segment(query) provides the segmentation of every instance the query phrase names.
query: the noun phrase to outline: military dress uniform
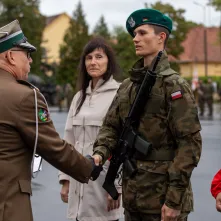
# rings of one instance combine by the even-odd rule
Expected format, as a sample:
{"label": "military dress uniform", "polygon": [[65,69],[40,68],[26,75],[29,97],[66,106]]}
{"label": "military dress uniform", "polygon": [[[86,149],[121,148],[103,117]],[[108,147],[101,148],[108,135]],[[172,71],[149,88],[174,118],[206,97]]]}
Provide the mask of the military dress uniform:
{"label": "military dress uniform", "polygon": [[[1,104],[0,109],[0,221],[33,221],[30,199],[32,193],[31,186],[31,177],[32,171],[31,167],[33,156],[35,151],[51,164],[82,183],[87,183],[89,179],[92,169],[92,163],[76,151],[73,146],[61,139],[55,129],[43,96],[36,88],[27,82],[22,80],[18,80],[10,73],[0,67],[0,100]],[[17,20],[0,29],[0,53],[8,50],[13,47],[18,47],[27,50],[35,51],[35,47],[28,43],[21,30]]]}
{"label": "military dress uniform", "polygon": [[[141,137],[152,144],[152,149],[148,155],[144,156],[136,151],[133,157],[137,168],[137,172],[134,176],[129,178],[124,170],[122,183],[123,197],[123,205],[125,209],[126,220],[144,220],[157,221],[161,220],[161,209],[164,204],[170,208],[174,209],[181,210],[181,215],[178,220],[181,221],[187,220],[188,213],[193,210],[193,197],[190,180],[193,169],[197,166],[200,158],[202,141],[200,133],[201,127],[198,117],[197,108],[191,89],[188,84],[180,75],[170,68],[167,55],[164,51],[155,71],[157,75],[156,82],[152,89],[151,93],[139,122],[138,133]],[[153,64],[149,67],[144,67],[144,61],[142,57],[133,67],[130,71],[130,78],[126,79],[121,85],[113,102],[109,109],[94,145],[94,154],[100,154],[103,158],[103,163],[110,157],[114,148],[116,148],[118,139],[123,127],[123,124],[133,102],[137,92],[137,88],[142,82],[147,71],[152,69]],[[135,28],[141,24],[149,23],[152,24],[159,24],[168,27],[166,18],[154,10],[150,9],[144,9],[127,18],[130,26]],[[133,37],[133,29],[131,28],[129,32]],[[162,19],[162,23],[159,17],[160,15]],[[150,11],[150,18],[148,16]]]}

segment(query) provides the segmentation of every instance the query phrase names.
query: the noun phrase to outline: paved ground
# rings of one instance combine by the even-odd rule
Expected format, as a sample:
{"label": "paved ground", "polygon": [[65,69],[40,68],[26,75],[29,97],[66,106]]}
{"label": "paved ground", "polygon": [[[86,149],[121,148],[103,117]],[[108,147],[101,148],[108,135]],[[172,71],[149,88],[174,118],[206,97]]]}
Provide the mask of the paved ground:
{"label": "paved ground", "polygon": [[[201,160],[198,166],[194,171],[192,178],[193,189],[195,198],[195,212],[190,215],[189,221],[221,221],[221,214],[215,211],[215,202],[210,193],[210,183],[216,171],[218,171],[221,167],[221,127],[220,108],[216,105],[216,113],[213,120],[206,117],[202,120],[201,118],[203,143],[203,150]],[[36,221],[68,221],[65,219],[66,213],[66,205],[61,202],[59,193],[60,189],[57,179],[57,170],[47,163],[43,161],[43,170],[32,183],[33,189],[32,203],[33,207],[34,219]],[[62,138],[67,113],[58,113],[53,107],[52,118],[54,121],[56,127]]]}

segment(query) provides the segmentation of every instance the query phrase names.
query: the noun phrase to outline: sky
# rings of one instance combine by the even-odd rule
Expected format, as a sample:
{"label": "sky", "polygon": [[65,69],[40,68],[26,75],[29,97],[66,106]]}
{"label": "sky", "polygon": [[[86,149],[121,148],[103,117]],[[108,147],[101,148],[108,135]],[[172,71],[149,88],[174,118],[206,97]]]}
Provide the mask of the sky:
{"label": "sky", "polygon": [[[145,2],[149,4],[157,2],[157,0],[81,0],[82,5],[86,20],[89,26],[89,30],[92,31],[102,14],[104,17],[110,31],[112,31],[115,26],[120,25],[125,27],[125,23],[127,18],[132,12],[136,10],[144,7]],[[186,10],[184,15],[185,19],[199,23],[206,23],[206,26],[219,26],[220,22],[220,13],[216,11],[211,7],[206,4],[210,1],[208,0],[195,0],[197,1],[189,0],[161,0],[162,3],[167,3],[171,4],[176,10],[181,8]],[[65,12],[69,15],[72,16],[74,10],[75,10],[79,0],[41,0],[40,6],[40,10],[43,15],[49,16]]]}

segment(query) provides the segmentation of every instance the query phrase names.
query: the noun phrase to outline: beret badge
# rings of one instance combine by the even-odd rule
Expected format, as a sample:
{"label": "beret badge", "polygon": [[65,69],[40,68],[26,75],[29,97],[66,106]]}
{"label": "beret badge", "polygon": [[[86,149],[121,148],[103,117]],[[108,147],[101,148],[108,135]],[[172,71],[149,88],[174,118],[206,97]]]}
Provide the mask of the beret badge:
{"label": "beret badge", "polygon": [[128,22],[131,28],[132,26],[132,29],[135,25],[136,24],[133,18],[131,16],[128,20]]}

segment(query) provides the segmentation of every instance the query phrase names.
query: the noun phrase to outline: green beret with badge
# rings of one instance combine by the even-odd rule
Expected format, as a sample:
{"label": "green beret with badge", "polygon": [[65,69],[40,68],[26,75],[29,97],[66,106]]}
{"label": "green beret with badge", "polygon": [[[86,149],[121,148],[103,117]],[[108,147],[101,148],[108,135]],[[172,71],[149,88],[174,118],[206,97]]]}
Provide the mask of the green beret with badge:
{"label": "green beret with badge", "polygon": [[171,18],[157,10],[148,8],[144,8],[146,9],[140,9],[133,12],[128,18],[126,22],[126,28],[129,33],[133,38],[134,36],[134,30],[138,27],[146,24],[160,26],[166,28],[171,34],[173,24]]}
{"label": "green beret with badge", "polygon": [[25,50],[32,52],[36,51],[36,48],[27,41],[27,39],[24,35],[24,33],[23,33],[18,20],[15,20],[10,23],[2,27],[0,27],[0,53],[1,53],[15,47],[19,47],[24,49]]}

